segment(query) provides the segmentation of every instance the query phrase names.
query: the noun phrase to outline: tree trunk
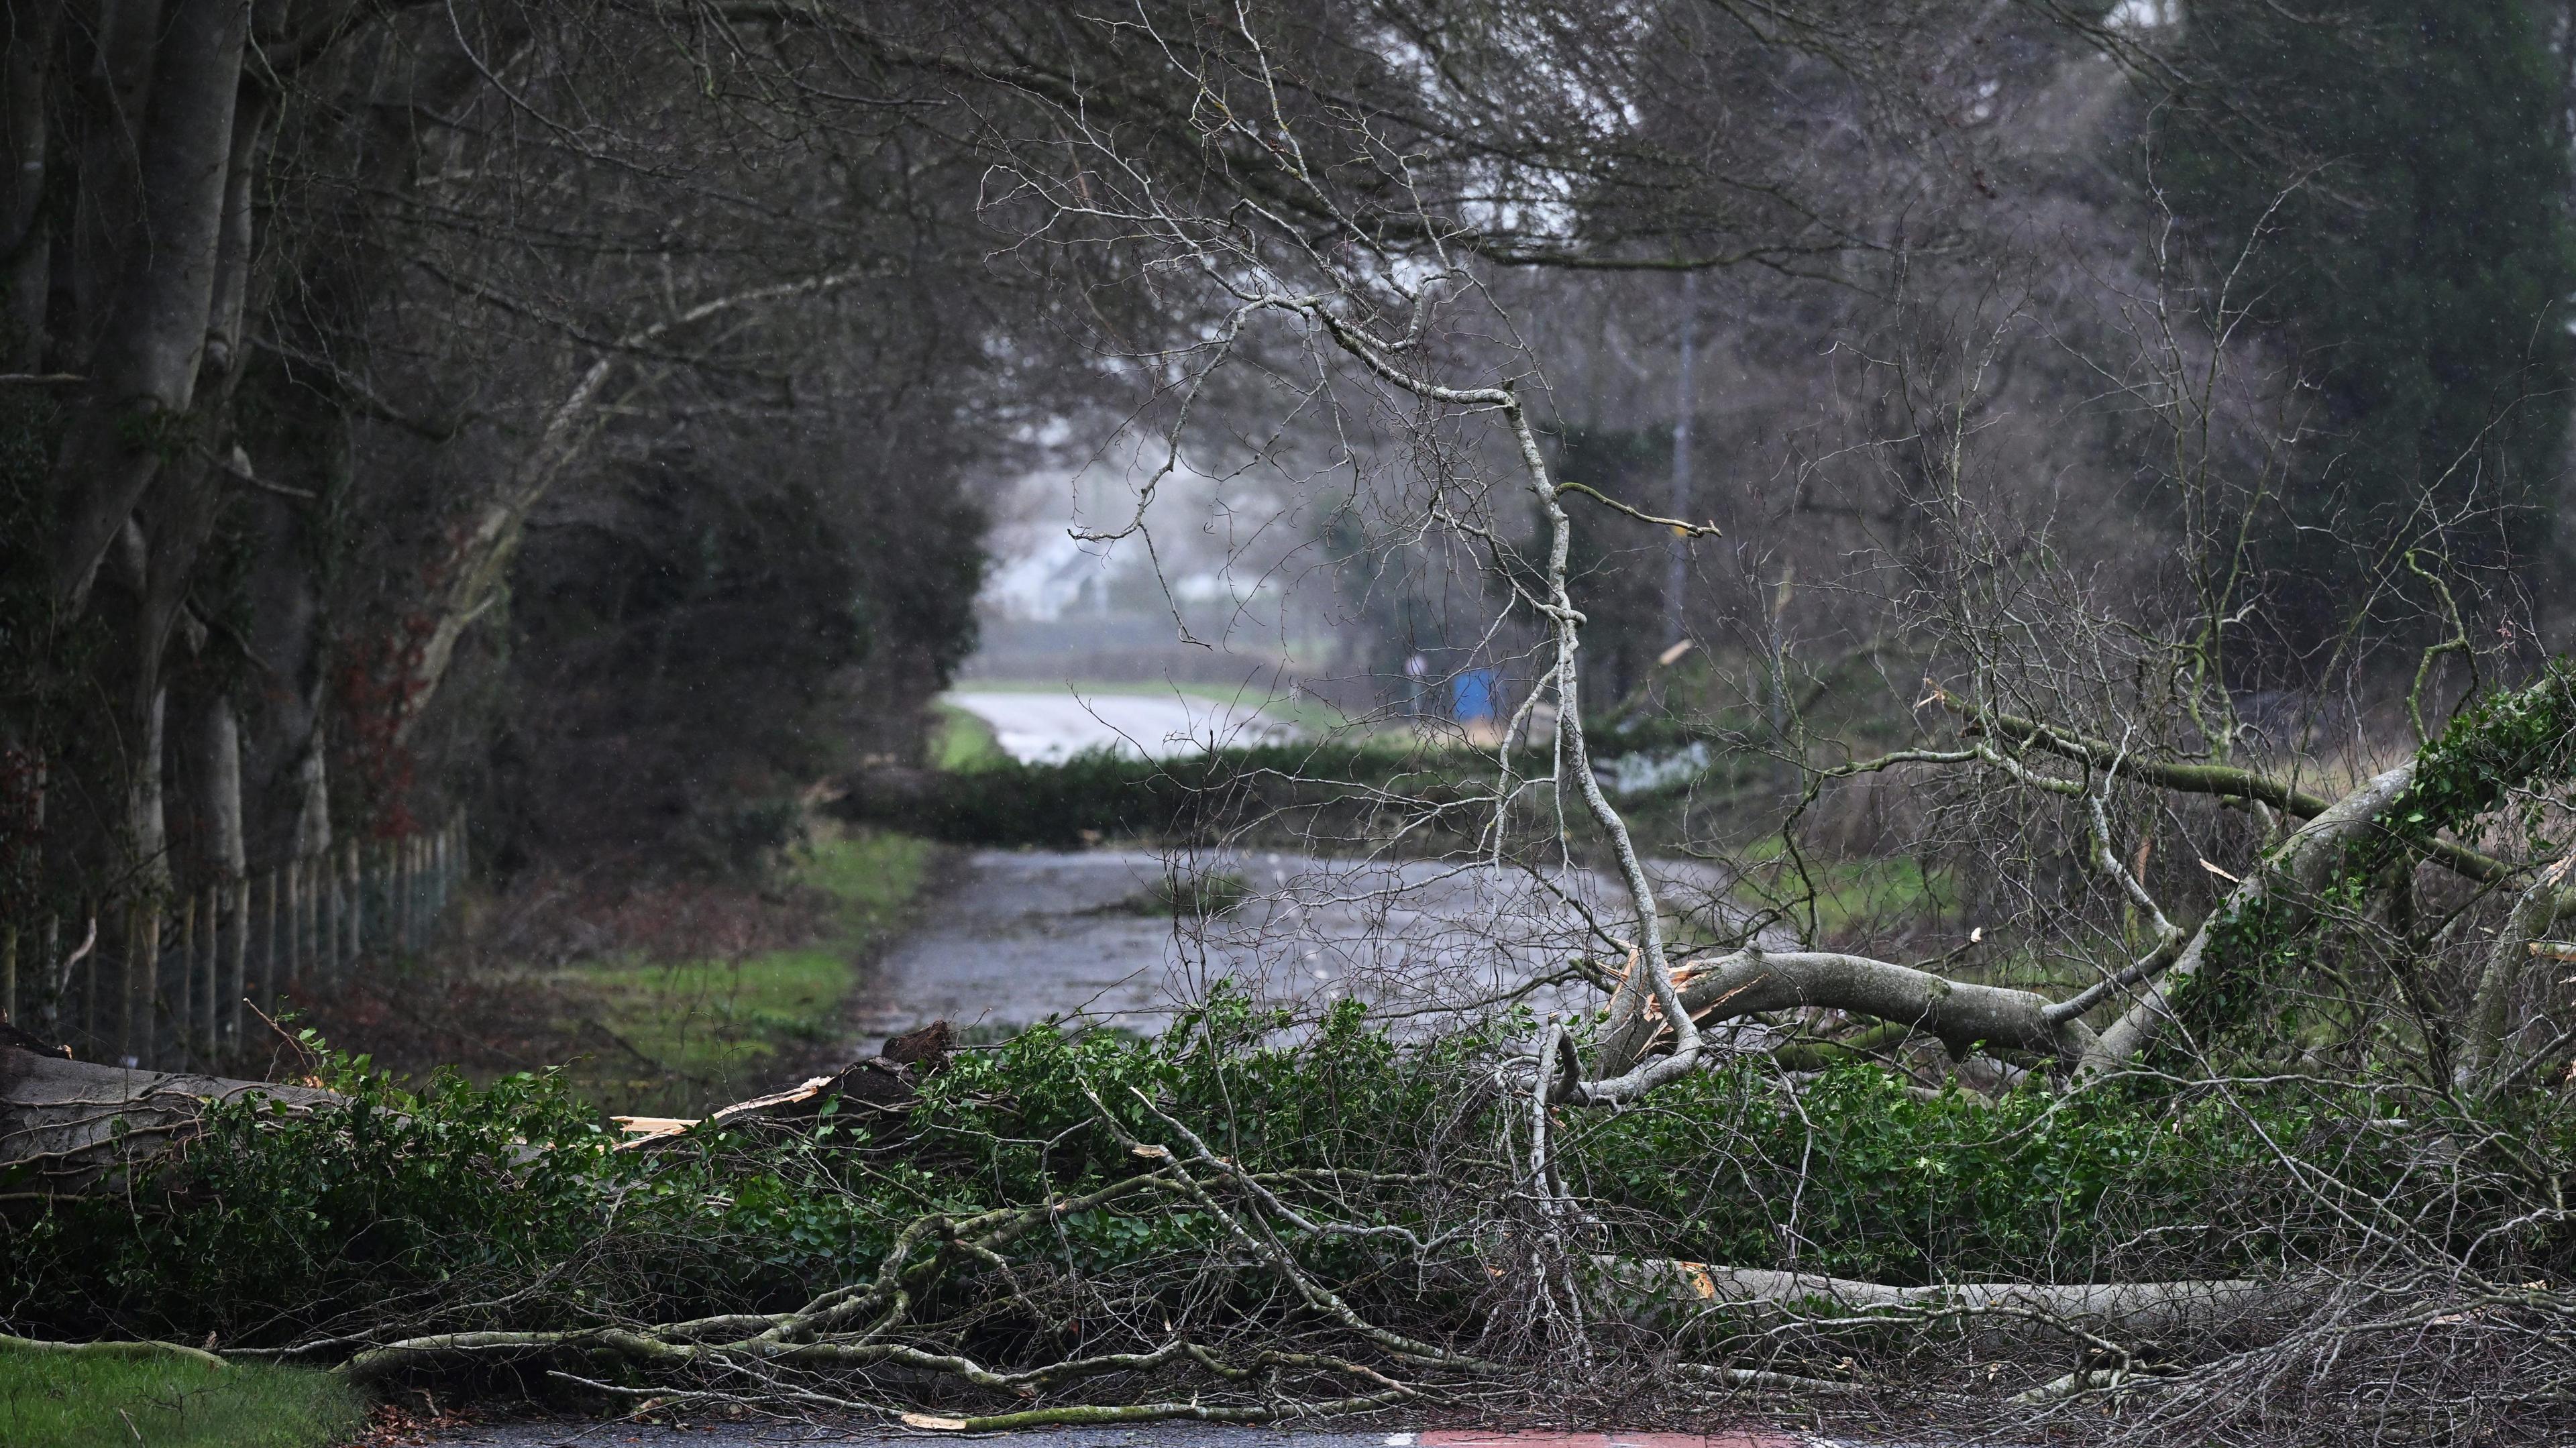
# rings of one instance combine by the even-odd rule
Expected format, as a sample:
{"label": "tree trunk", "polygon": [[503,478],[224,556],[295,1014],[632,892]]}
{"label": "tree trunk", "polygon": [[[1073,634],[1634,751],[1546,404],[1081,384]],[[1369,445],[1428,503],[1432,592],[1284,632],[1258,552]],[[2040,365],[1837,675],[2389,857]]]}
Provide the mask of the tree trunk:
{"label": "tree trunk", "polygon": [[49,1196],[122,1189],[138,1169],[151,1165],[194,1138],[201,1131],[206,1103],[265,1094],[285,1109],[301,1111],[346,1100],[331,1091],[182,1073],[166,1073],[81,1062],[12,1045],[0,1045],[0,1197],[25,1194]]}
{"label": "tree trunk", "polygon": [[[2029,991],[1959,982],[1906,966],[1835,952],[1772,952],[1750,949],[1721,957],[1688,961],[1676,970],[1681,1001],[1687,1010],[1719,1019],[1815,1006],[1851,1011],[1921,1030],[1959,1052],[1977,1044],[2033,1051],[2074,1064],[2093,1046],[2093,1032],[2078,1020],[2052,1018],[2049,999]],[[1663,1022],[1641,1010],[1633,1024],[1607,1032],[1600,1052],[1605,1063],[1621,1071],[1645,1055]]]}
{"label": "tree trunk", "polygon": [[79,121],[70,253],[61,259],[70,309],[59,321],[58,351],[72,371],[90,371],[116,306],[117,293],[140,232],[142,127],[153,75],[160,8],[159,0],[127,0],[98,7],[95,31],[74,26],[69,37],[78,43],[68,58],[76,81]]}
{"label": "tree trunk", "polygon": [[61,0],[20,0],[12,5],[5,57],[0,57],[0,126],[5,126],[7,176],[0,181],[0,275],[6,298],[0,298],[0,371],[31,374],[42,369],[45,352],[45,314],[50,277],[51,239],[39,207],[47,175],[49,135],[46,80],[62,15]]}
{"label": "tree trunk", "polygon": [[249,9],[248,0],[174,0],[161,18],[150,86],[150,106],[139,135],[141,224],[151,244],[132,248],[90,363],[91,394],[68,428],[53,474],[59,517],[53,560],[55,596],[74,615],[84,608],[97,568],[159,470],[166,450],[183,440],[167,434],[187,426],[215,288]]}
{"label": "tree trunk", "polygon": [[596,424],[594,409],[601,391],[629,350],[659,342],[672,331],[748,305],[832,292],[874,274],[867,268],[851,268],[719,296],[627,334],[616,347],[590,358],[563,399],[548,410],[537,438],[497,487],[456,530],[454,543],[434,573],[416,644],[395,661],[392,739],[398,745],[406,741],[444,679],[464,632],[493,605],[523,537],[527,519],[586,445]]}
{"label": "tree trunk", "polygon": [[2459,1085],[2473,1085],[2503,1067],[2518,1025],[2532,1024],[2531,1017],[2518,1023],[2511,1012],[2515,999],[2527,991],[2526,981],[2551,979],[2540,970],[2563,971],[2565,962],[2555,955],[2533,950],[2544,935],[2570,908],[2572,902],[2562,883],[2575,856],[2570,856],[2543,870],[2524,892],[2498,932],[2481,975],[2472,1004],[2467,1054],[2459,1072]]}

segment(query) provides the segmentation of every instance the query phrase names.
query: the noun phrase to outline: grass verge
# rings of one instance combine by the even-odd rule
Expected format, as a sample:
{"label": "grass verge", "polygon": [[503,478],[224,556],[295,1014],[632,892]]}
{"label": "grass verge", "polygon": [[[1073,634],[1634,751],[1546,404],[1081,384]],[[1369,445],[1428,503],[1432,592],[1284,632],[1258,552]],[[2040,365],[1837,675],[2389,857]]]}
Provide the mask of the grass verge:
{"label": "grass verge", "polygon": [[1001,750],[995,730],[988,722],[968,709],[944,701],[935,705],[935,715],[928,741],[928,759],[934,769],[951,772],[970,772],[995,766],[1009,758]]}
{"label": "grass verge", "polygon": [[818,940],[721,959],[655,960],[625,956],[583,963],[569,973],[573,997],[615,1044],[571,1068],[575,1090],[615,1112],[684,1114],[775,1086],[783,1064],[830,1044],[842,1033],[842,1009],[863,959],[899,929],[928,872],[936,847],[916,836],[864,829],[815,838],[795,852],[788,869],[792,887],[822,897]]}
{"label": "grass verge", "polygon": [[337,1376],[319,1370],[248,1362],[234,1363],[218,1370],[188,1360],[92,1358],[0,1350],[0,1440],[14,1448],[114,1448],[142,1444],[155,1448],[314,1448],[344,1440],[364,1426],[364,1402],[358,1392]]}

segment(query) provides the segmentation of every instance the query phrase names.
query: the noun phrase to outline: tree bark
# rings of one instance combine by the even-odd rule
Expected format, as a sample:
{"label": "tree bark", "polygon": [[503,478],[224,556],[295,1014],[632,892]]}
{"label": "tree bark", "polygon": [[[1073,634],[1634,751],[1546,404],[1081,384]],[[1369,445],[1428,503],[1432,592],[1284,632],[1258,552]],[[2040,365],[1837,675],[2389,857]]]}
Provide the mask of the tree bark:
{"label": "tree bark", "polygon": [[1626,1300],[1619,1305],[1632,1318],[1672,1328],[1705,1313],[1732,1310],[1755,1324],[1878,1313],[1902,1322],[1911,1317],[1955,1317],[1961,1325],[2022,1336],[2055,1324],[2132,1343],[2277,1329],[2322,1301],[2333,1286],[2324,1279],[2285,1282],[2242,1279],[2084,1284],[1977,1282],[1903,1288],[1812,1273],[1731,1267],[1674,1260],[1600,1257],[1594,1265]]}
{"label": "tree bark", "polygon": [[[1681,1000],[1687,1010],[1719,1020],[1759,1013],[1818,1006],[1851,1011],[1924,1031],[1960,1054],[1976,1044],[2031,1051],[2074,1063],[2092,1048],[2094,1033],[2077,1019],[2052,1019],[2049,999],[2029,991],[1958,982],[1910,967],[1835,952],[1769,952],[1749,948],[1726,956],[1685,962],[1676,972],[1682,977]],[[1634,1060],[1649,1046],[1660,1020],[1644,1020],[1604,1039],[1604,1061]]]}
{"label": "tree bark", "polygon": [[150,84],[150,105],[140,132],[141,224],[150,244],[132,247],[91,362],[91,394],[70,425],[53,471],[59,521],[54,550],[53,592],[68,614],[82,611],[101,561],[186,426],[206,338],[216,278],[249,13],[248,0],[175,0],[162,15]]}
{"label": "tree bark", "polygon": [[243,823],[240,735],[237,718],[229,696],[217,691],[204,698],[195,730],[197,757],[192,777],[198,792],[203,863],[223,905],[218,916],[208,918],[207,928],[217,945],[211,955],[216,986],[214,1004],[220,1037],[237,1037],[240,1020],[237,1003],[243,992],[242,965],[247,949],[246,897],[242,894],[248,865]]}
{"label": "tree bark", "polygon": [[76,78],[79,114],[71,249],[61,260],[70,309],[59,321],[58,347],[65,362],[75,370],[90,370],[116,303],[117,291],[140,231],[142,182],[139,169],[142,129],[154,69],[160,0],[123,0],[99,7],[95,31],[72,28],[70,38],[87,44],[72,49],[67,69]]}
{"label": "tree bark", "polygon": [[76,1061],[13,1046],[0,1046],[0,1197],[43,1197],[119,1189],[201,1132],[207,1103],[265,1094],[285,1109],[302,1111],[346,1101],[325,1090],[182,1073],[166,1073]]}
{"label": "tree bark", "polygon": [[5,298],[0,300],[0,371],[31,374],[41,370],[45,352],[45,315],[50,278],[51,238],[40,209],[49,163],[48,81],[63,10],[61,0],[22,0],[10,8],[4,56],[0,56],[0,126],[5,126],[7,175],[0,184],[0,277],[5,277]]}
{"label": "tree bark", "polygon": [[[2536,975],[2534,946],[2568,909],[2571,901],[2561,885],[2575,854],[2543,870],[2517,901],[2492,945],[2473,999],[2467,1052],[2461,1068],[2462,1085],[2481,1080],[2502,1065],[2516,1030],[2510,1008],[2527,981]],[[2564,961],[2546,956],[2546,966],[2564,969]]]}
{"label": "tree bark", "polygon": [[2314,899],[2325,886],[2349,846],[2381,827],[2381,817],[2414,780],[2420,756],[2378,775],[2301,826],[2195,930],[2177,958],[2095,1042],[2084,1063],[2089,1073],[2115,1069],[2156,1043],[2174,1022],[2174,994],[2211,966],[2223,925],[2269,910],[2276,929],[2296,932],[2314,920]]}

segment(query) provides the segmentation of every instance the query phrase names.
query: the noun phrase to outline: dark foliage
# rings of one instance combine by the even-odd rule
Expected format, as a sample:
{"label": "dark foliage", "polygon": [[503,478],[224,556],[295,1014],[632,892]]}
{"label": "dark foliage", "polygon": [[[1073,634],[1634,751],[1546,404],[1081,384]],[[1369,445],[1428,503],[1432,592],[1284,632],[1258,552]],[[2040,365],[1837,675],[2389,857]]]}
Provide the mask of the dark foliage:
{"label": "dark foliage", "polygon": [[2465,566],[2541,569],[2554,559],[2551,521],[2567,414],[2564,397],[2576,360],[2560,309],[2576,278],[2576,246],[2565,215],[2571,180],[2559,62],[2551,56],[2543,7],[2514,0],[2462,5],[2422,0],[2337,0],[2321,6],[2189,5],[2183,58],[2201,86],[2190,101],[2158,110],[2154,179],[2202,238],[2213,288],[2236,267],[2231,300],[2274,328],[2324,390],[2316,440],[2264,530],[2265,559],[2295,579],[2275,626],[2300,647],[2332,637],[2387,540],[2427,543]]}

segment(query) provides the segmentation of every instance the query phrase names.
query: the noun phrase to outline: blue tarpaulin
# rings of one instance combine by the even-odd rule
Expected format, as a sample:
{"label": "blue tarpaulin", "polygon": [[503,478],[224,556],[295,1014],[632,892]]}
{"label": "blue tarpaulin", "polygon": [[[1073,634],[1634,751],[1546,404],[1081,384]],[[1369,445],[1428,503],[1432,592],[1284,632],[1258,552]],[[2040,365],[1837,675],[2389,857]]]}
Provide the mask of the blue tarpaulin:
{"label": "blue tarpaulin", "polygon": [[1468,670],[1457,675],[1452,683],[1453,717],[1461,723],[1499,718],[1499,694],[1495,672],[1491,670]]}

